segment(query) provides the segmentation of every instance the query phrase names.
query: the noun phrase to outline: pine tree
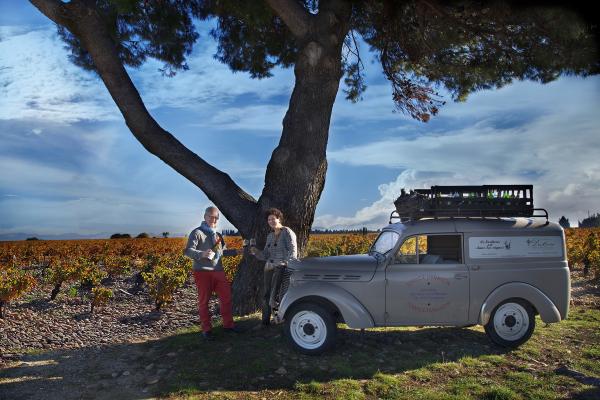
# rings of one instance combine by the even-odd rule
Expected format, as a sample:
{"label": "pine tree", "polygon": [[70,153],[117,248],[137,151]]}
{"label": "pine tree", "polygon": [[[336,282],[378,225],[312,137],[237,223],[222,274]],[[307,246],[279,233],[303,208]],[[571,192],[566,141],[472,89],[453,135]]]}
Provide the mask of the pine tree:
{"label": "pine tree", "polygon": [[[244,237],[256,237],[259,247],[264,243],[268,229],[263,214],[270,207],[280,208],[286,216],[286,225],[296,231],[300,252],[306,247],[309,232],[324,184],[327,167],[326,152],[332,108],[342,79],[347,100],[358,101],[366,88],[358,39],[362,38],[375,54],[392,88],[392,96],[398,110],[420,121],[428,121],[445,102],[434,88],[442,86],[449,90],[454,100],[465,101],[470,93],[484,89],[499,88],[515,80],[528,79],[546,84],[564,74],[591,75],[599,72],[596,41],[596,27],[580,15],[594,15],[591,5],[584,11],[563,7],[519,6],[519,2],[466,2],[376,0],[370,1],[333,0],[269,0],[261,1],[231,0],[70,0],[29,0],[45,15],[57,24],[59,33],[70,49],[72,61],[79,66],[96,71],[113,98],[131,132],[144,147],[200,188]],[[211,36],[219,43],[216,58],[235,71],[246,71],[254,78],[267,78],[275,66],[294,68],[295,84],[284,120],[281,138],[267,166],[263,191],[256,200],[222,172],[188,149],[150,115],[124,66],[138,67],[150,57],[164,62],[163,72],[167,77],[187,69],[186,59],[198,37],[194,22],[217,20]],[[251,261],[243,261],[233,284],[235,310],[240,314],[256,310],[261,298],[261,269]]]}

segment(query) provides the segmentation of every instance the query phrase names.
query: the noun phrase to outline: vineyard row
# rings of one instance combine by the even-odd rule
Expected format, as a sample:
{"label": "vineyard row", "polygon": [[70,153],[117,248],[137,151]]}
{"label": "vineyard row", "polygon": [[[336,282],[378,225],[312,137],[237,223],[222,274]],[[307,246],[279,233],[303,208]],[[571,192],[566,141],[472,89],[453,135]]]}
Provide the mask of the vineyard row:
{"label": "vineyard row", "polygon": [[[29,292],[37,285],[48,289],[48,299],[54,302],[64,287],[76,288],[82,298],[89,302],[91,314],[96,308],[106,305],[114,293],[104,284],[126,276],[133,276],[135,284],[134,293],[145,285],[158,310],[171,301],[177,289],[184,285],[191,271],[192,261],[181,254],[186,242],[185,238],[165,238],[161,239],[126,239],[110,240],[0,242],[0,319],[7,303],[15,300]],[[566,229],[567,256],[571,269],[582,268],[586,274],[600,275],[600,228],[585,229]],[[313,235],[305,252],[305,256],[324,256],[365,253],[375,238],[374,234],[362,235],[352,234]],[[228,279],[232,280],[242,256],[223,258],[224,268]],[[228,248],[241,248],[241,237],[226,236],[225,240]]]}

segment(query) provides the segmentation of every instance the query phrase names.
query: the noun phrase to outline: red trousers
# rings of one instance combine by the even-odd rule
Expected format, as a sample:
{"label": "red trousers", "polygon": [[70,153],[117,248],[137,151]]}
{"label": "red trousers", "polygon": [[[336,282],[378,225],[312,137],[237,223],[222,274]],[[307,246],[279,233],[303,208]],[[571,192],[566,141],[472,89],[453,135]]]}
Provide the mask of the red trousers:
{"label": "red trousers", "polygon": [[223,321],[223,328],[232,328],[234,325],[232,314],[232,305],[230,285],[226,279],[224,271],[193,271],[195,283],[197,288],[198,296],[198,300],[199,314],[203,332],[209,332],[212,328],[211,319],[208,306],[210,298],[213,292],[217,293],[220,303],[220,310]]}

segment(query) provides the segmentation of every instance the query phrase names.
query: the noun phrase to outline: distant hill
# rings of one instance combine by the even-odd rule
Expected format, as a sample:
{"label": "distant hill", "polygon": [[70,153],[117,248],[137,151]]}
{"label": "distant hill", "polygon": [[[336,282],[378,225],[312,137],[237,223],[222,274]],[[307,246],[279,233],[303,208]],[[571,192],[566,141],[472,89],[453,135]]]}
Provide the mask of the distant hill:
{"label": "distant hill", "polygon": [[[0,234],[0,241],[13,241],[24,240],[28,238],[35,237],[41,240],[70,240],[93,239],[109,239],[114,232],[103,232],[84,235],[75,233],[53,234],[23,233],[20,232],[16,233],[6,233]],[[184,237],[184,233],[176,233],[168,235],[170,237]],[[162,234],[158,233],[149,235],[162,238]],[[134,238],[139,232],[132,233]]]}
{"label": "distant hill", "polygon": [[53,235],[49,234],[25,233],[20,232],[16,233],[8,233],[0,234],[0,241],[5,241],[24,240],[31,237],[36,237],[41,240],[66,240],[87,239],[91,239],[106,238],[110,237],[110,234],[104,233],[100,233],[85,235],[78,234],[74,233],[56,234]]}

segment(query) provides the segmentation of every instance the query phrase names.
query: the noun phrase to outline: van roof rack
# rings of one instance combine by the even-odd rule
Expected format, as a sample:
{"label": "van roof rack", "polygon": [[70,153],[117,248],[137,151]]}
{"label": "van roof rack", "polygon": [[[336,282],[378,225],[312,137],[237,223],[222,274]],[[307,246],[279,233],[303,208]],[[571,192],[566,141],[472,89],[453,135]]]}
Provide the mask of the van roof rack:
{"label": "van roof rack", "polygon": [[[548,221],[548,212],[544,209],[534,209],[533,204],[533,185],[482,185],[480,186],[433,186],[429,189],[416,189],[407,193],[403,188],[400,195],[394,202],[396,210],[390,214],[390,224],[394,218],[402,221],[426,218],[453,217],[476,217],[480,218],[489,217],[545,217]],[[535,214],[540,210],[543,214]]]}

